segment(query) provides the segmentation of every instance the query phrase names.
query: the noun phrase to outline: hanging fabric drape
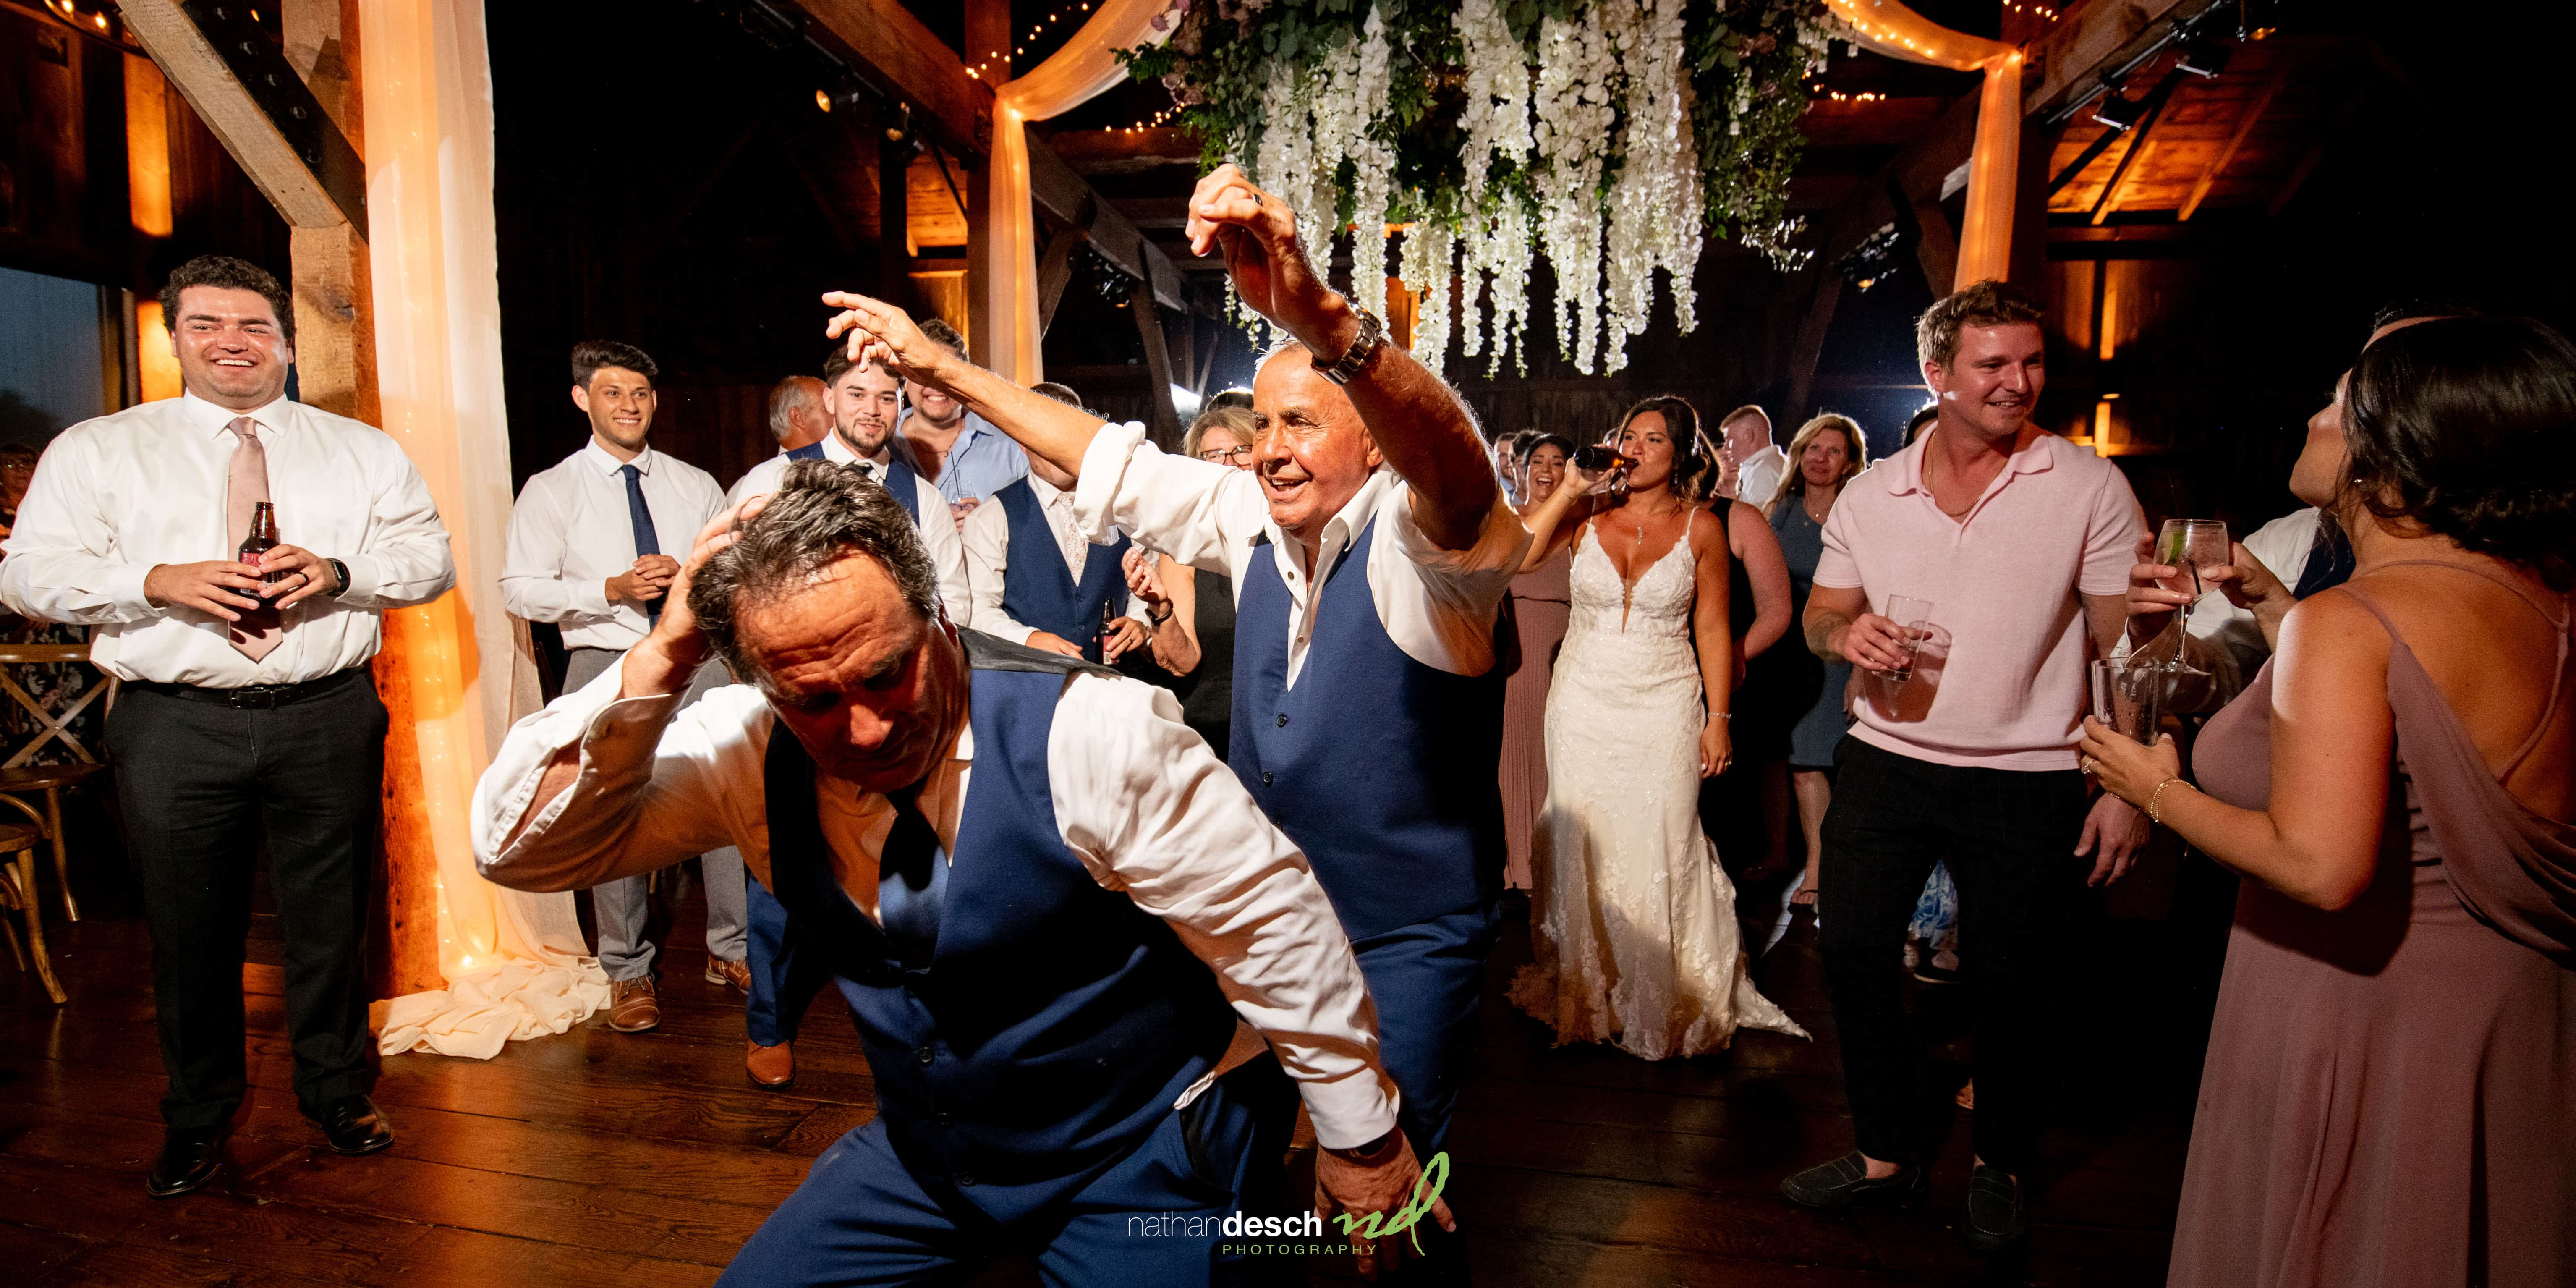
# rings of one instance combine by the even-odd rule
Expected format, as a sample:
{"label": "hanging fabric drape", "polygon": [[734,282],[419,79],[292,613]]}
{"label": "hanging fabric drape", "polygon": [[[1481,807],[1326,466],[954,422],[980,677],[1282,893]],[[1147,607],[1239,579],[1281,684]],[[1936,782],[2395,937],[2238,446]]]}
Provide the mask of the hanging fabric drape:
{"label": "hanging fabric drape", "polygon": [[984,298],[976,304],[994,322],[995,352],[988,356],[993,371],[1024,385],[1043,380],[1037,300],[1035,225],[1030,184],[1026,124],[1061,114],[1114,86],[1127,75],[1113,51],[1162,43],[1178,24],[1181,0],[1101,0],[1084,26],[1038,68],[999,87],[993,109]]}
{"label": "hanging fabric drape", "polygon": [[2008,276],[2021,127],[2021,76],[2025,56],[2017,47],[1939,26],[1896,0],[1827,0],[1827,7],[1857,33],[1863,46],[1889,57],[1957,70],[1983,72],[1978,121],[1970,163],[1966,215],[1952,290],[1986,279],[2004,279]]}
{"label": "hanging fabric drape", "polygon": [[391,999],[378,1041],[384,1054],[417,1049],[489,1059],[506,1040],[562,1031],[607,1004],[607,982],[581,935],[571,894],[530,895],[494,887],[476,874],[466,823],[474,784],[511,720],[533,706],[534,682],[497,591],[512,498],[502,378],[493,197],[493,100],[482,0],[361,0],[359,17],[378,374],[385,431],[401,444],[428,486],[451,535],[458,588],[434,603],[386,614],[386,646],[406,683],[417,735],[420,800],[435,855],[440,969],[448,987]]}

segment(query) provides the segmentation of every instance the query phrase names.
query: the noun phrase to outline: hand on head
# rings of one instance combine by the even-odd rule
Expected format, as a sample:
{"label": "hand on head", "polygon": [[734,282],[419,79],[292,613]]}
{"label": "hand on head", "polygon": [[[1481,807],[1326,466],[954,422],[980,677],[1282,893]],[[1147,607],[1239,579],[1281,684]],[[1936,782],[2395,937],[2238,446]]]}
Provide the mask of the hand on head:
{"label": "hand on head", "polygon": [[824,304],[842,309],[827,325],[827,335],[835,340],[846,338],[848,358],[861,366],[881,363],[902,380],[918,382],[945,391],[949,389],[942,376],[946,363],[957,357],[949,348],[925,335],[902,308],[855,292],[831,291],[821,295]]}

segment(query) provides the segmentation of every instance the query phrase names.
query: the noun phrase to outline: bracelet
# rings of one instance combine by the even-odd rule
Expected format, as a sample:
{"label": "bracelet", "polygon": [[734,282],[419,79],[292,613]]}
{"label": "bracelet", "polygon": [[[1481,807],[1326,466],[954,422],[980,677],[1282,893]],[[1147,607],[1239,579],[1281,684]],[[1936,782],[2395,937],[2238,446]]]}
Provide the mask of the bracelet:
{"label": "bracelet", "polygon": [[2162,792],[2173,785],[2180,784],[2198,792],[2195,785],[2177,777],[2164,779],[2151,793],[2147,802],[2145,811],[2152,822],[2160,825],[2162,822],[2158,805]]}
{"label": "bracelet", "polygon": [[1711,712],[1712,718],[1731,722],[1734,716],[1731,711]]}
{"label": "bracelet", "polygon": [[1162,604],[1149,605],[1147,609],[1147,617],[1152,624],[1159,625],[1169,620],[1173,616],[1175,609],[1167,602]]}

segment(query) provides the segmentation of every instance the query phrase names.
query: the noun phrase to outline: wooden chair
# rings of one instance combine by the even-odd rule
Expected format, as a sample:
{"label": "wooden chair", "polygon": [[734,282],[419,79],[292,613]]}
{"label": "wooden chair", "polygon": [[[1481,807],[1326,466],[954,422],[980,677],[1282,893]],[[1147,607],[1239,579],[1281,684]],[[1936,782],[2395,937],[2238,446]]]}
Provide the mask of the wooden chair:
{"label": "wooden chair", "polygon": [[0,917],[0,927],[5,927],[14,959],[22,973],[27,967],[31,949],[38,975],[52,1001],[62,1005],[68,998],[53,970],[44,941],[41,910],[35,892],[36,865],[34,847],[44,836],[44,827],[32,807],[14,797],[0,796],[0,800],[29,815],[28,823],[0,822],[0,907],[23,912],[28,928],[23,943],[15,925]]}
{"label": "wooden chair", "polygon": [[[68,876],[68,857],[61,812],[61,793],[106,768],[68,727],[94,702],[104,699],[104,709],[112,709],[119,682],[106,674],[71,697],[59,710],[50,710],[22,686],[8,668],[24,665],[89,662],[90,647],[85,644],[0,644],[0,690],[36,717],[42,729],[0,764],[0,796],[26,808],[19,795],[41,793],[45,803],[41,818],[28,811],[51,846],[56,875],[68,919],[80,919]],[[60,741],[78,760],[71,764],[37,765],[27,763],[51,741]],[[25,894],[31,908],[35,893],[31,874]]]}

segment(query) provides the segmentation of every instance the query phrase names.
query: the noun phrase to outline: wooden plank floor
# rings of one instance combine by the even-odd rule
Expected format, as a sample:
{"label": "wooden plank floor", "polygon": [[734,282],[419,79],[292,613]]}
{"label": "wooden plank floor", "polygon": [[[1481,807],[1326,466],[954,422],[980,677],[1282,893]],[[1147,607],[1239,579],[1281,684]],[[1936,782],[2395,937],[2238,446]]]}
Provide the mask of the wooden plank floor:
{"label": "wooden plank floor", "polygon": [[[683,910],[663,960],[665,1024],[651,1035],[615,1035],[599,1020],[558,1037],[513,1044],[489,1063],[410,1055],[387,1060],[376,1094],[398,1130],[387,1154],[350,1160],[325,1152],[292,1101],[273,922],[262,917],[245,977],[254,1091],[232,1143],[233,1170],[218,1190],[165,1203],[146,1198],[140,1180],[158,1146],[160,1075],[142,925],[96,911],[80,926],[62,926],[57,905],[49,933],[72,1003],[51,1007],[32,978],[0,968],[0,1261],[9,1283],[31,1285],[442,1285],[637,1288],[707,1284],[825,1146],[872,1115],[871,1075],[830,993],[805,1025],[796,1086],[784,1095],[755,1090],[743,1078],[739,1001],[703,981],[698,915]],[[2205,1009],[2158,983],[2168,936],[2112,933],[2102,953],[2122,984],[2088,991],[2110,1036],[2076,1051],[2058,1127],[2048,1136],[2041,1221],[2027,1258],[1995,1264],[1968,1252],[1953,1232],[1969,1154],[1964,1129],[1953,1132],[1928,1213],[1826,1216],[1789,1208],[1773,1190],[1781,1175],[1850,1147],[1832,1034],[1805,925],[1766,959],[1763,986],[1818,1036],[1812,1043],[1748,1032],[1730,1055],[1652,1065],[1604,1048],[1552,1048],[1544,1029],[1503,1006],[1501,988],[1527,955],[1525,923],[1514,920],[1491,975],[1476,1065],[1457,1126],[1449,1198],[1472,1235],[1477,1282],[1486,1285],[1865,1285],[2023,1283],[2111,1288],[2162,1283]],[[1028,1283],[1026,1268],[1004,1267],[978,1282]],[[1936,1029],[1949,1002],[1933,994],[1923,1004]]]}

